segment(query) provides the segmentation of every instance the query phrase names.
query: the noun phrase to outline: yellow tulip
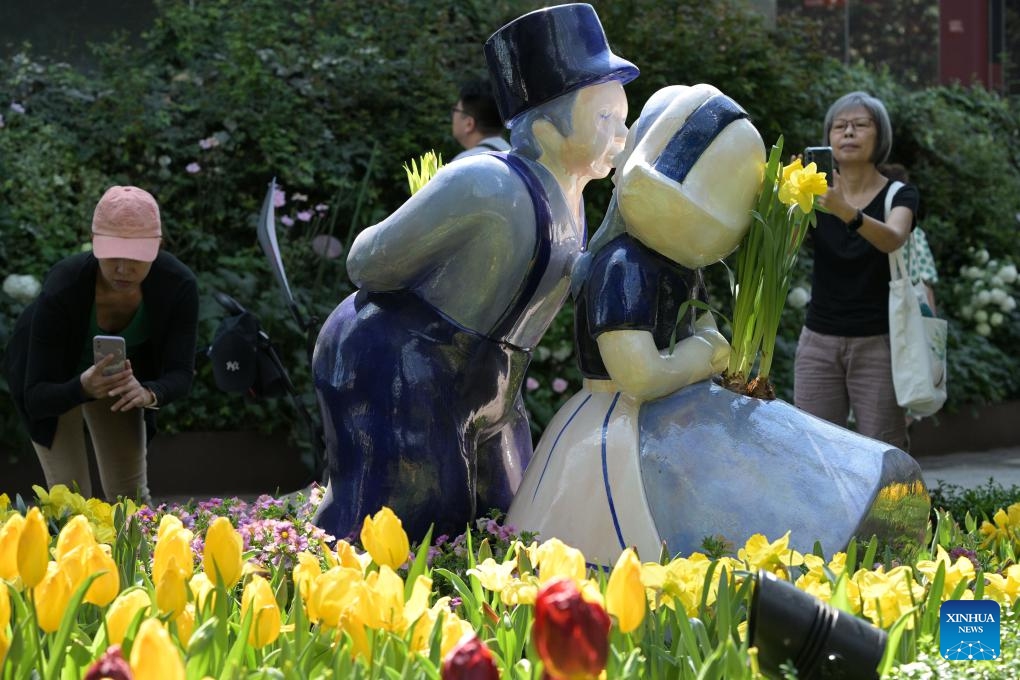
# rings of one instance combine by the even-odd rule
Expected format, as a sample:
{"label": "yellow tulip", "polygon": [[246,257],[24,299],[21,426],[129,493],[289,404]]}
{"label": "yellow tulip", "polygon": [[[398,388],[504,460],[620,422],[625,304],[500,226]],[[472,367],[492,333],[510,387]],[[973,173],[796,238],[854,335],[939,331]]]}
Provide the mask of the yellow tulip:
{"label": "yellow tulip", "polygon": [[441,613],[448,615],[450,596],[445,596],[438,599],[434,605],[422,614],[414,625],[411,641],[411,651],[428,654],[429,642],[436,623]]}
{"label": "yellow tulip", "polygon": [[203,568],[207,575],[213,583],[221,583],[228,590],[234,586],[241,577],[243,565],[242,557],[243,545],[242,537],[233,527],[229,520],[225,517],[218,517],[209,527],[206,534],[203,556]]}
{"label": "yellow tulip", "polygon": [[359,570],[338,566],[328,570],[316,578],[311,589],[308,605],[308,615],[310,620],[334,628],[340,628],[341,620],[347,617],[349,609],[356,600],[359,592],[355,585],[362,583],[363,575]]}
{"label": "yellow tulip", "polygon": [[384,565],[396,570],[407,561],[410,550],[409,540],[400,520],[389,507],[384,507],[372,517],[366,516],[361,532],[361,541],[376,564],[382,566]]}
{"label": "yellow tulip", "polygon": [[179,518],[171,514],[165,514],[161,519],[157,532],[157,541],[161,539],[164,535],[166,533],[170,531],[184,528],[183,524]]}
{"label": "yellow tulip", "polygon": [[268,582],[260,576],[254,575],[248,582],[243,591],[241,617],[251,616],[251,625],[248,637],[249,644],[256,648],[261,648],[275,641],[279,635],[282,622],[281,613],[273,592]]}
{"label": "yellow tulip", "polygon": [[120,591],[120,577],[117,565],[105,545],[96,544],[88,548],[85,563],[88,574],[103,572],[92,584],[86,594],[84,600],[100,607],[105,607],[113,601]]}
{"label": "yellow tulip", "polygon": [[134,588],[121,593],[113,602],[107,611],[105,619],[110,644],[121,644],[130,624],[139,611],[150,608],[152,603],[149,595],[145,590]]}
{"label": "yellow tulip", "polygon": [[156,601],[158,609],[161,614],[169,614],[174,617],[182,612],[187,602],[187,585],[186,580],[187,576],[184,570],[177,568],[177,562],[175,557],[170,557],[159,579],[155,581]]}
{"label": "yellow tulip", "polygon": [[162,582],[164,573],[170,560],[176,563],[176,569],[183,571],[185,579],[190,578],[194,568],[194,555],[191,548],[192,532],[184,528],[178,520],[176,524],[172,523],[161,522],[153,555],[152,578],[154,583]]}
{"label": "yellow tulip", "polygon": [[143,621],[133,642],[129,663],[135,680],[185,680],[185,667],[179,650],[164,627],[158,619],[149,618]]}
{"label": "yellow tulip", "polygon": [[203,610],[206,606],[206,599],[211,597],[210,606],[215,602],[215,587],[204,572],[196,572],[189,581],[189,587],[198,610]]}
{"label": "yellow tulip", "polygon": [[186,652],[187,651],[189,642],[195,627],[195,607],[193,603],[188,603],[182,612],[176,617],[174,621],[177,631],[177,638],[180,642]]}
{"label": "yellow tulip", "polygon": [[359,597],[355,605],[355,615],[370,628],[387,630],[398,633],[404,631],[404,582],[389,566],[382,565],[379,570],[368,575],[365,580],[366,589],[365,596]]}
{"label": "yellow tulip", "polygon": [[49,546],[50,538],[46,523],[41,513],[37,507],[32,507],[26,517],[17,548],[17,561],[18,571],[26,588],[33,588],[40,583],[46,574],[49,557]]}
{"label": "yellow tulip", "polygon": [[95,537],[87,519],[84,515],[75,515],[65,525],[58,535],[55,551],[55,559],[59,562],[65,554],[76,547],[81,546],[87,547],[96,544]]}
{"label": "yellow tulip", "polygon": [[302,551],[298,556],[298,563],[293,569],[292,575],[295,586],[303,603],[307,606],[309,595],[316,579],[322,572],[319,559],[306,551]]}
{"label": "yellow tulip", "polygon": [[39,628],[48,633],[53,633],[58,629],[73,593],[72,584],[66,572],[58,567],[57,562],[50,562],[43,578],[33,589],[33,597]]}
{"label": "yellow tulip", "polygon": [[17,557],[20,538],[25,522],[24,517],[19,514],[13,514],[0,529],[0,580],[13,581],[18,577],[18,564]]}
{"label": "yellow tulip", "polygon": [[621,632],[628,633],[636,629],[642,622],[646,612],[646,601],[645,590],[641,580],[641,564],[633,549],[628,548],[620,555],[609,579],[605,596],[607,612],[617,618],[619,628]]}
{"label": "yellow tulip", "polygon": [[512,573],[517,566],[516,561],[497,563],[491,556],[474,568],[467,570],[467,574],[477,577],[482,587],[490,591],[498,593],[502,592],[512,580]]}
{"label": "yellow tulip", "polygon": [[470,622],[460,619],[454,612],[447,612],[444,617],[440,647],[440,658],[444,658],[456,647],[458,643],[466,634],[475,632]]}
{"label": "yellow tulip", "polygon": [[0,581],[0,662],[3,662],[9,646],[10,641],[7,635],[7,628],[10,621],[10,616],[11,612],[8,588],[6,584]]}
{"label": "yellow tulip", "polygon": [[358,569],[364,572],[368,565],[371,559],[370,555],[363,554],[359,555],[355,549],[346,541],[342,540],[338,540],[336,546],[336,553],[335,557],[328,549],[325,551],[330,567],[337,566],[341,566]]}

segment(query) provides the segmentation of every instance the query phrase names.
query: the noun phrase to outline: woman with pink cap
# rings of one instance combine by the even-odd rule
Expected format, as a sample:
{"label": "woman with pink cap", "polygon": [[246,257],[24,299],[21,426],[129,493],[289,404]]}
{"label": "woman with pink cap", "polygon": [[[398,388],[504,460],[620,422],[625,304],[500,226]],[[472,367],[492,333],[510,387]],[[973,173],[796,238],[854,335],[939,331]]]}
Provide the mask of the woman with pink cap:
{"label": "woman with pink cap", "polygon": [[[156,409],[188,393],[193,376],[198,304],[196,278],[189,268],[160,248],[162,236],[159,206],[150,193],[133,186],[113,186],[100,198],[92,220],[92,251],[73,255],[58,262],[48,274],[38,298],[21,313],[8,348],[6,371],[12,395],[29,432],[48,484],[76,485],[85,497],[92,495],[82,423],[87,425],[96,455],[102,487],[108,500],[121,496],[148,500],[146,460],[147,441],[154,432]],[[123,337],[127,354],[123,369],[110,373],[113,354],[94,359],[93,338],[98,335]]]}

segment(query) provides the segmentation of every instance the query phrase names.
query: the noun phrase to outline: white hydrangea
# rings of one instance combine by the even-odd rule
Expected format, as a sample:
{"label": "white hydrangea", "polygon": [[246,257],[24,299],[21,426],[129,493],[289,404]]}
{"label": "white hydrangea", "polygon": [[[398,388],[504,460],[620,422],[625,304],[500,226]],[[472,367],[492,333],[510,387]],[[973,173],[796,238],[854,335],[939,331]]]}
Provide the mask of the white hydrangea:
{"label": "white hydrangea", "polygon": [[1007,284],[1012,284],[1016,282],[1018,277],[1018,272],[1016,266],[1011,263],[1002,267],[998,273],[998,278]]}
{"label": "white hydrangea", "polygon": [[41,289],[41,284],[33,275],[26,275],[10,274],[5,279],[3,285],[3,292],[19,302],[23,303],[27,303],[34,299],[39,293]]}
{"label": "white hydrangea", "polygon": [[1001,305],[1007,297],[1009,297],[1005,290],[998,288],[993,288],[989,293],[989,298],[990,302],[997,305]]}
{"label": "white hydrangea", "polygon": [[795,286],[788,294],[787,302],[792,307],[798,309],[804,308],[810,300],[810,292],[802,286]]}
{"label": "white hydrangea", "polygon": [[988,320],[990,325],[993,327],[1001,326],[1004,321],[1003,315],[999,312],[995,312],[990,315]]}
{"label": "white hydrangea", "polygon": [[986,249],[979,249],[975,255],[976,261],[980,264],[984,264],[989,262],[990,256]]}
{"label": "white hydrangea", "polygon": [[980,309],[973,313],[973,317],[978,323],[983,323],[988,321],[988,314],[984,309]]}
{"label": "white hydrangea", "polygon": [[987,337],[991,334],[991,327],[986,323],[980,323],[976,326],[975,330],[978,334],[982,336]]}
{"label": "white hydrangea", "polygon": [[1009,297],[1002,303],[1001,308],[1003,312],[1009,312],[1016,308],[1017,304],[1015,299],[1013,297]]}

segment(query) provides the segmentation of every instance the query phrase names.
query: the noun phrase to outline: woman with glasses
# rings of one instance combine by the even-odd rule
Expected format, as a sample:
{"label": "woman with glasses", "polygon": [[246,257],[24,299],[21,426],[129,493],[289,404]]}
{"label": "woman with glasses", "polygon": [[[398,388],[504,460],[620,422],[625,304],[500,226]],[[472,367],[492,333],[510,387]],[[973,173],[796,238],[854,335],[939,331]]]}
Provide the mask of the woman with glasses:
{"label": "woman with glasses", "polygon": [[890,273],[887,254],[905,244],[915,224],[920,193],[908,183],[895,193],[888,216],[884,206],[891,182],[877,167],[888,158],[892,143],[892,131],[888,113],[880,100],[863,92],[852,92],[836,100],[824,118],[824,143],[832,147],[836,171],[829,191],[818,201],[826,212],[819,212],[817,227],[809,237],[813,247],[812,296],[798,345],[795,362],[795,406],[831,422],[846,426],[852,412],[858,432],[906,450],[908,443],[903,409],[897,405],[891,370],[888,307]]}

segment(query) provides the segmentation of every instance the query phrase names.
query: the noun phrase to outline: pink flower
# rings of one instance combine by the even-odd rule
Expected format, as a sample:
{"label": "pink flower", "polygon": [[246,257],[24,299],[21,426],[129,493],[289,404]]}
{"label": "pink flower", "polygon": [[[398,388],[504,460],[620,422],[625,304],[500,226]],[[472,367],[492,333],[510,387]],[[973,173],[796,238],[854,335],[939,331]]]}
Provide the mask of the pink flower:
{"label": "pink flower", "polygon": [[195,174],[201,172],[201,166],[196,162],[190,162],[185,168],[186,171],[191,174]]}
{"label": "pink flower", "polygon": [[554,392],[559,393],[563,393],[569,386],[567,381],[561,378],[555,378],[552,382],[552,388]]}
{"label": "pink flower", "polygon": [[294,220],[289,215],[285,215],[280,218],[281,223],[288,227],[294,226]]}
{"label": "pink flower", "polygon": [[[296,216],[298,220],[304,222],[309,222],[312,218],[314,214],[310,211],[299,211]],[[295,195],[295,201],[297,196]]]}
{"label": "pink flower", "polygon": [[538,380],[532,377],[527,377],[525,385],[526,389],[530,392],[535,390],[539,388],[540,384]]}
{"label": "pink flower", "polygon": [[275,188],[273,196],[273,203],[274,207],[278,208],[283,207],[286,203],[286,194],[281,188]]}

